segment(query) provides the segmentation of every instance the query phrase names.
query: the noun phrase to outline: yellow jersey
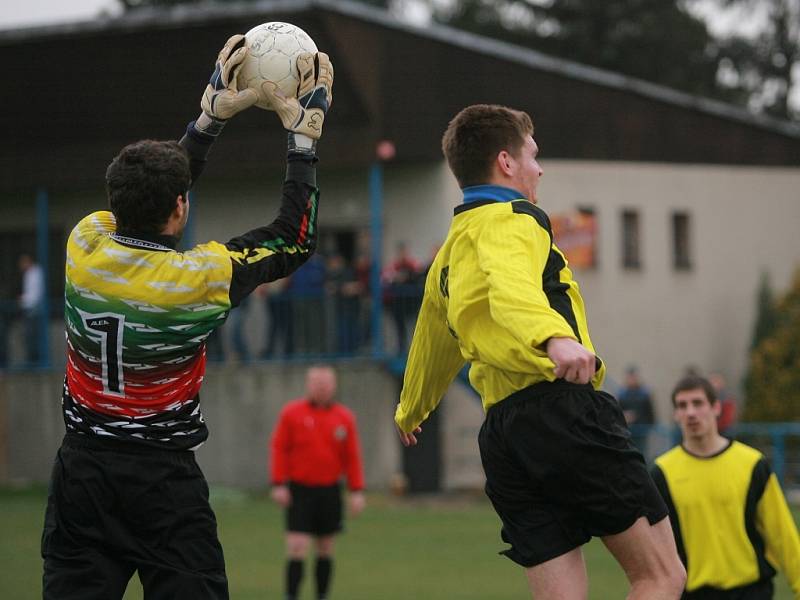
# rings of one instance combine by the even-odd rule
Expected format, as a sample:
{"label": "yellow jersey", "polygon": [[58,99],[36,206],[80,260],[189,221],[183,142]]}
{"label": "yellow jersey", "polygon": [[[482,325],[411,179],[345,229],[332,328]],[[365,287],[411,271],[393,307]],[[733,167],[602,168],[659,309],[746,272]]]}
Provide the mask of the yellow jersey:
{"label": "yellow jersey", "polygon": [[[493,190],[511,191],[494,186],[479,186],[486,189],[486,199],[466,203],[457,207],[448,235],[430,267],[406,368],[402,392],[394,420],[403,431],[410,432],[421,423],[436,406],[459,370],[468,362],[470,383],[479,392],[485,410],[517,391],[537,383],[555,380],[555,365],[546,354],[545,343],[552,337],[572,337],[594,353],[588,330],[583,300],[564,256],[554,243],[550,222],[545,212],[527,200],[497,201]],[[605,367],[600,360],[592,384],[599,390],[605,374]]]}

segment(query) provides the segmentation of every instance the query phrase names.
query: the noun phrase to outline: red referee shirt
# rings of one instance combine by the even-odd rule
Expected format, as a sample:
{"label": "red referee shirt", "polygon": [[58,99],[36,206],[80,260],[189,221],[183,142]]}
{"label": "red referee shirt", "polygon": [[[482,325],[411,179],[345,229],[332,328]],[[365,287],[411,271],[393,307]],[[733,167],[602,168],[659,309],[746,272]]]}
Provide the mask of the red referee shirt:
{"label": "red referee shirt", "polygon": [[293,482],[310,486],[325,486],[334,484],[345,474],[349,488],[355,492],[364,488],[362,461],[355,417],[349,409],[337,402],[324,407],[315,405],[307,399],[298,399],[287,404],[282,410],[271,439],[271,481],[275,485]]}

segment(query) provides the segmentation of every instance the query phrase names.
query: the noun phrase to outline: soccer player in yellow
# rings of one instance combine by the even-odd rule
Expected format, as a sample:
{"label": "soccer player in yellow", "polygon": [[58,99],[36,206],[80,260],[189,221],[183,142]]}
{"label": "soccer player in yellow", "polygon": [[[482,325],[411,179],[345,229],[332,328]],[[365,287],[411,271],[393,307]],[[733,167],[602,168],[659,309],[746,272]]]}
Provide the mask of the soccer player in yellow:
{"label": "soccer player in yellow", "polygon": [[456,207],[450,230],[429,271],[395,419],[403,444],[416,444],[422,422],[436,406],[465,361],[470,365],[470,382],[480,394],[487,415],[478,439],[486,478],[486,492],[502,521],[502,539],[512,546],[503,553],[525,568],[530,590],[537,599],[586,600],[588,584],[581,546],[595,536],[600,537],[624,570],[631,584],[629,600],[677,600],[686,578],[676,550],[665,506],[650,478],[640,452],[633,445],[617,400],[599,390],[606,370],[591,344],[582,298],[562,253],[554,245],[549,218],[537,205],[537,185],[542,174],[531,119],[526,113],[493,104],[466,107],[451,121],[443,137],[443,152],[462,191],[464,203]]}
{"label": "soccer player in yellow", "polygon": [[688,571],[685,600],[770,600],[773,596],[773,578],[778,567],[785,574],[796,598],[800,599],[800,537],[776,477],[771,471],[764,456],[757,450],[719,434],[717,420],[722,409],[714,388],[706,378],[691,375],[678,382],[672,394],[674,417],[682,431],[682,443],[656,459],[653,477],[668,506],[679,553]]}
{"label": "soccer player in yellow", "polygon": [[204,477],[193,454],[208,436],[199,398],[206,362],[206,339],[259,284],[287,276],[309,258],[316,248],[318,196],[315,147],[330,103],[333,71],[327,55],[306,53],[298,57],[298,98],[285,97],[271,81],[261,86],[288,132],[287,167],[278,217],[224,243],[208,242],[181,253],[175,248],[187,221],[190,203],[188,190],[200,174],[210,148],[229,118],[257,102],[256,91],[236,89],[236,73],[245,55],[244,35],[235,35],[224,46],[201,102],[202,114],[189,125],[181,142],[145,140],[125,146],[105,172],[110,211],[91,212],[72,229],[67,245],[65,295],[67,365],[61,401],[66,433],[53,467],[41,546],[44,561],[43,596],[45,600],[121,600],[129,580],[137,571],[147,600],[227,600],[228,590],[224,561]]}

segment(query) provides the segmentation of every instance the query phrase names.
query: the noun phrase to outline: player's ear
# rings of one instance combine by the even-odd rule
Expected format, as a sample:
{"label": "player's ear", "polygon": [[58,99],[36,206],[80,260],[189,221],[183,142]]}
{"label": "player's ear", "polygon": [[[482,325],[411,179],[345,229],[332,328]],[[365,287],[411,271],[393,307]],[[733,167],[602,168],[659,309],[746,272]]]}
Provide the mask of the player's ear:
{"label": "player's ear", "polygon": [[495,161],[497,167],[504,175],[508,176],[512,176],[514,172],[514,162],[513,158],[510,153],[505,150],[501,150],[498,154]]}

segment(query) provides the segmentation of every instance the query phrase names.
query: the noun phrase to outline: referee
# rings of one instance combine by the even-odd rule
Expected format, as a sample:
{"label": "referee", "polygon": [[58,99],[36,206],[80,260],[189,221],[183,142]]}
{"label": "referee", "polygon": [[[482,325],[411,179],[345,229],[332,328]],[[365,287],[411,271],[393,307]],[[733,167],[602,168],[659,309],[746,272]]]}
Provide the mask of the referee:
{"label": "referee", "polygon": [[345,475],[348,483],[350,512],[355,516],[365,507],[363,470],[355,417],[349,409],[334,401],[337,384],[335,371],[330,366],[314,366],[306,372],[306,396],[286,405],[280,415],[271,440],[271,465],[272,499],[286,510],[286,549],[287,557],[285,577],[286,600],[296,600],[303,575],[304,563],[313,539],[316,552],[315,574],[317,598],[323,600],[327,598],[332,573],[335,535],[343,529],[343,516],[340,480]]}

